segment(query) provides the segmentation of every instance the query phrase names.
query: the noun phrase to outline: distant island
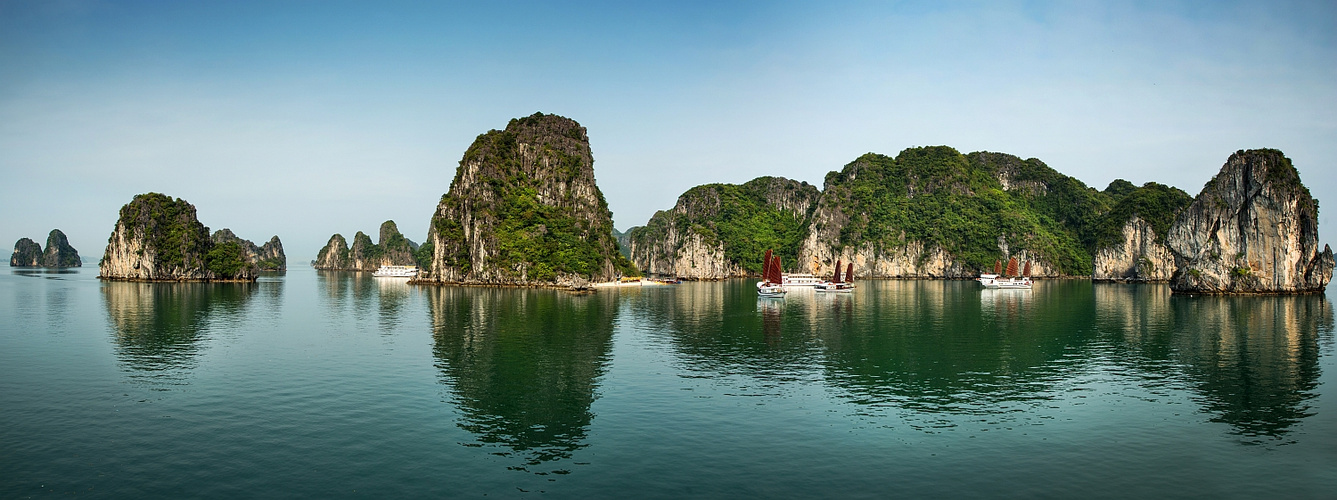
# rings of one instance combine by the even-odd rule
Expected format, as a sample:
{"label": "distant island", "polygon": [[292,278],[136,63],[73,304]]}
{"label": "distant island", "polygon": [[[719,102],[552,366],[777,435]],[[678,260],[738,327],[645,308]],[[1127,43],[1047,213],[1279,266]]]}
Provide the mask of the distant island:
{"label": "distant island", "polygon": [[82,261],[76,249],[69,245],[65,234],[58,229],[53,229],[48,236],[45,250],[36,242],[28,238],[21,238],[16,243],[10,261],[10,267],[34,267],[57,268],[82,267]]}
{"label": "distant island", "polygon": [[286,258],[277,235],[261,248],[225,229],[210,235],[209,229],[198,221],[195,207],[184,200],[157,193],[138,194],[122,208],[99,265],[99,277],[108,280],[145,281],[255,281],[262,268],[281,270],[286,268]]}
{"label": "distant island", "polygon": [[343,236],[337,233],[331,236],[327,244],[319,250],[317,258],[313,263],[313,267],[322,270],[375,271],[382,265],[415,266],[425,267],[431,251],[431,247],[421,247],[402,235],[393,220],[387,220],[380,226],[378,243],[373,243],[367,235],[360,231],[356,233],[351,248]]}
{"label": "distant island", "polygon": [[[1277,150],[1238,151],[1196,199],[1175,188],[1151,182],[1139,187],[1121,179],[1098,191],[1035,160],[990,151],[964,154],[945,146],[909,148],[894,158],[870,153],[827,175],[823,189],[783,178],[762,177],[741,185],[709,184],[687,190],[671,210],[657,212],[646,225],[626,231],[632,261],[648,273],[698,279],[721,279],[759,273],[762,251],[773,248],[795,272],[831,273],[836,261],[853,262],[860,278],[971,278],[1012,257],[1031,262],[1033,275],[1045,277],[1081,277],[1104,281],[1170,282],[1177,293],[1300,293],[1322,291],[1332,276],[1332,251],[1317,242],[1317,207],[1288,158]],[[1231,220],[1229,214],[1246,214]]]}

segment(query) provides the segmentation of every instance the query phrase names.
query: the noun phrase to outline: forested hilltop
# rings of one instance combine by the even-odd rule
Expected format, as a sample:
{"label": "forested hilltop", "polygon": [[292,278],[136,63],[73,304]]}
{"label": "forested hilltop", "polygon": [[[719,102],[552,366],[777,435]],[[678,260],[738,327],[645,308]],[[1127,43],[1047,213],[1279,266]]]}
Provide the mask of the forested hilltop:
{"label": "forested hilltop", "polygon": [[[992,152],[961,153],[947,146],[908,148],[894,158],[869,152],[827,176],[822,190],[792,180],[764,177],[741,185],[715,184],[695,187],[680,197],[674,209],[657,213],[644,227],[630,231],[633,261],[648,272],[702,279],[716,279],[759,271],[761,255],[767,247],[779,252],[790,271],[829,273],[837,260],[854,263],[859,277],[968,277],[993,268],[994,261],[1011,257],[1033,261],[1032,271],[1038,276],[1090,276],[1099,250],[1124,242],[1123,230],[1133,219],[1149,222],[1163,244],[1166,227],[1191,198],[1181,190],[1152,183],[1139,187],[1120,179],[1101,191],[1054,170],[1041,161]],[[1130,279],[1120,274],[1107,279]]]}

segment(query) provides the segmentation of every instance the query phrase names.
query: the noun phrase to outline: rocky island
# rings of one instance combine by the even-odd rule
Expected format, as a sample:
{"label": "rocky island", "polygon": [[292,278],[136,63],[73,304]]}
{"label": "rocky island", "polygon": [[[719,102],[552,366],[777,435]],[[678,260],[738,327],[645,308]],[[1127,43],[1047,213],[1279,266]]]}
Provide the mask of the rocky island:
{"label": "rocky island", "polygon": [[595,181],[592,156],[586,129],[570,118],[540,113],[510,121],[504,130],[493,130],[478,136],[462,157],[448,192],[443,195],[432,218],[427,243],[431,256],[425,271],[414,283],[528,286],[558,286],[608,280],[637,272],[627,259],[619,253],[607,204]]}
{"label": "rocky island", "polygon": [[379,243],[373,243],[367,235],[360,231],[356,233],[351,248],[344,237],[337,233],[333,235],[325,246],[320,249],[314,267],[321,270],[376,271],[381,265],[420,266],[418,252],[420,248],[401,234],[393,220],[387,220],[381,226],[379,232]]}
{"label": "rocky island", "polygon": [[1039,160],[992,152],[960,153],[948,146],[909,148],[894,157],[868,153],[827,176],[822,190],[787,179],[763,177],[742,185],[708,184],[685,192],[672,210],[657,212],[645,226],[628,230],[632,260],[649,273],[695,279],[714,279],[757,274],[763,248],[774,248],[795,272],[832,273],[835,261],[852,262],[858,278],[971,278],[1012,257],[1031,262],[1032,275],[1043,277],[1089,277],[1098,281],[1167,282],[1179,293],[1303,293],[1323,290],[1333,271],[1332,251],[1317,242],[1317,206],[1288,159],[1277,150],[1238,151],[1196,199],[1171,186],[1150,182],[1139,187],[1120,179],[1099,191],[1052,169]]}
{"label": "rocky island", "polygon": [[1170,281],[1172,292],[1214,294],[1305,293],[1322,292],[1332,277],[1334,258],[1330,246],[1318,243],[1318,205],[1300,179],[1290,159],[1275,149],[1236,151],[1169,229],[1168,245],[1177,267]]}
{"label": "rocky island", "polygon": [[82,261],[78,254],[77,250],[70,246],[64,233],[57,229],[53,229],[48,235],[45,252],[35,241],[28,238],[22,238],[16,242],[10,262],[11,267],[38,267],[55,268],[82,267]]}
{"label": "rocky island", "polygon": [[243,239],[235,235],[230,229],[224,228],[213,233],[211,240],[216,246],[228,243],[235,243],[241,248],[244,260],[249,264],[253,264],[261,271],[286,271],[286,260],[281,241],[277,235],[271,237],[271,239],[262,246],[258,246],[250,240]]}
{"label": "rocky island", "polygon": [[255,281],[259,270],[257,262],[250,260],[240,242],[227,238],[231,231],[221,235],[218,242],[211,238],[209,229],[198,221],[195,207],[184,200],[157,193],[140,194],[121,208],[117,222],[99,265],[100,278],[110,280],[141,281]]}

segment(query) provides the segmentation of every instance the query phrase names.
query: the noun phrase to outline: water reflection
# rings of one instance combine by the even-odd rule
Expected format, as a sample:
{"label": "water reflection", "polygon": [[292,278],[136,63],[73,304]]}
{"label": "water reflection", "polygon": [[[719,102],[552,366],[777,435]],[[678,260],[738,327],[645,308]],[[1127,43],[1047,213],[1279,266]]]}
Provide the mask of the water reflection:
{"label": "water reflection", "polygon": [[861,283],[856,312],[839,315],[825,320],[831,326],[822,330],[829,381],[844,389],[855,402],[877,408],[896,408],[933,413],[974,414],[999,414],[1027,410],[1051,397],[1052,391],[1079,367],[1073,354],[1087,348],[1090,341],[1091,284],[1057,280],[1041,284],[1031,291],[983,290],[971,282],[906,281],[870,281]]}
{"label": "water reflection", "polygon": [[326,307],[335,310],[349,310],[354,320],[361,321],[375,319],[382,335],[391,335],[402,323],[402,312],[412,292],[413,287],[409,286],[405,279],[375,278],[371,272],[341,271],[321,271],[316,271],[318,288],[324,291],[323,298]]}
{"label": "water reflection", "polygon": [[154,283],[106,282],[101,288],[109,325],[114,335],[116,355],[133,380],[156,386],[161,390],[171,385],[182,385],[195,362],[203,343],[216,324],[231,329],[244,314],[246,306],[257,287],[247,283]]}
{"label": "water reflection", "polygon": [[1119,334],[1122,348],[1135,356],[1125,356],[1155,386],[1157,380],[1175,382],[1198,394],[1204,410],[1213,415],[1212,421],[1227,423],[1249,444],[1284,439],[1297,423],[1312,413],[1309,400],[1315,397],[1319,374],[1320,337],[1332,331],[1334,321],[1331,305],[1323,295],[1284,297],[1171,297],[1165,287],[1136,287],[1098,286],[1100,330]]}
{"label": "water reflection", "polygon": [[599,379],[607,368],[616,313],[616,294],[604,293],[580,297],[560,291],[446,287],[422,287],[427,296],[433,328],[434,352],[443,383],[450,387],[452,403],[463,413],[459,426],[475,435],[478,441],[473,446],[497,448],[496,455],[522,459],[510,468],[543,474],[570,472],[551,462],[572,458],[572,453],[584,447]]}

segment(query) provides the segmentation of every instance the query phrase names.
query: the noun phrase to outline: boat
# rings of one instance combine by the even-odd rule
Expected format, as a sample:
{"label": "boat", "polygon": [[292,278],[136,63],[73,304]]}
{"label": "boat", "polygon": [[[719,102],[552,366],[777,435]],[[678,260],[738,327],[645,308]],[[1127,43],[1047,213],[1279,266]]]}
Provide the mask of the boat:
{"label": "boat", "polygon": [[1019,289],[1028,290],[1032,289],[1033,283],[1030,277],[1031,262],[1027,261],[1023,272],[1018,276],[1017,269],[1017,263],[1015,258],[1010,258],[1006,272],[1000,277],[1000,262],[996,261],[993,274],[981,274],[977,279],[985,289]]}
{"label": "boat", "polygon": [[378,270],[373,273],[373,277],[404,278],[412,278],[417,276],[419,271],[416,266],[382,265]]}
{"label": "boat", "polygon": [[811,274],[799,273],[784,273],[782,276],[782,284],[787,287],[812,287],[825,281]]}
{"label": "boat", "polygon": [[830,280],[818,284],[814,286],[814,291],[818,292],[833,293],[851,293],[855,287],[852,282],[853,264],[849,263],[843,279],[841,273],[841,261],[837,260],[834,274]]}
{"label": "boat", "polygon": [[762,280],[757,283],[758,296],[765,298],[783,298],[788,291],[783,284],[782,268],[779,256],[773,254],[769,248],[765,253],[763,260],[763,265]]}

